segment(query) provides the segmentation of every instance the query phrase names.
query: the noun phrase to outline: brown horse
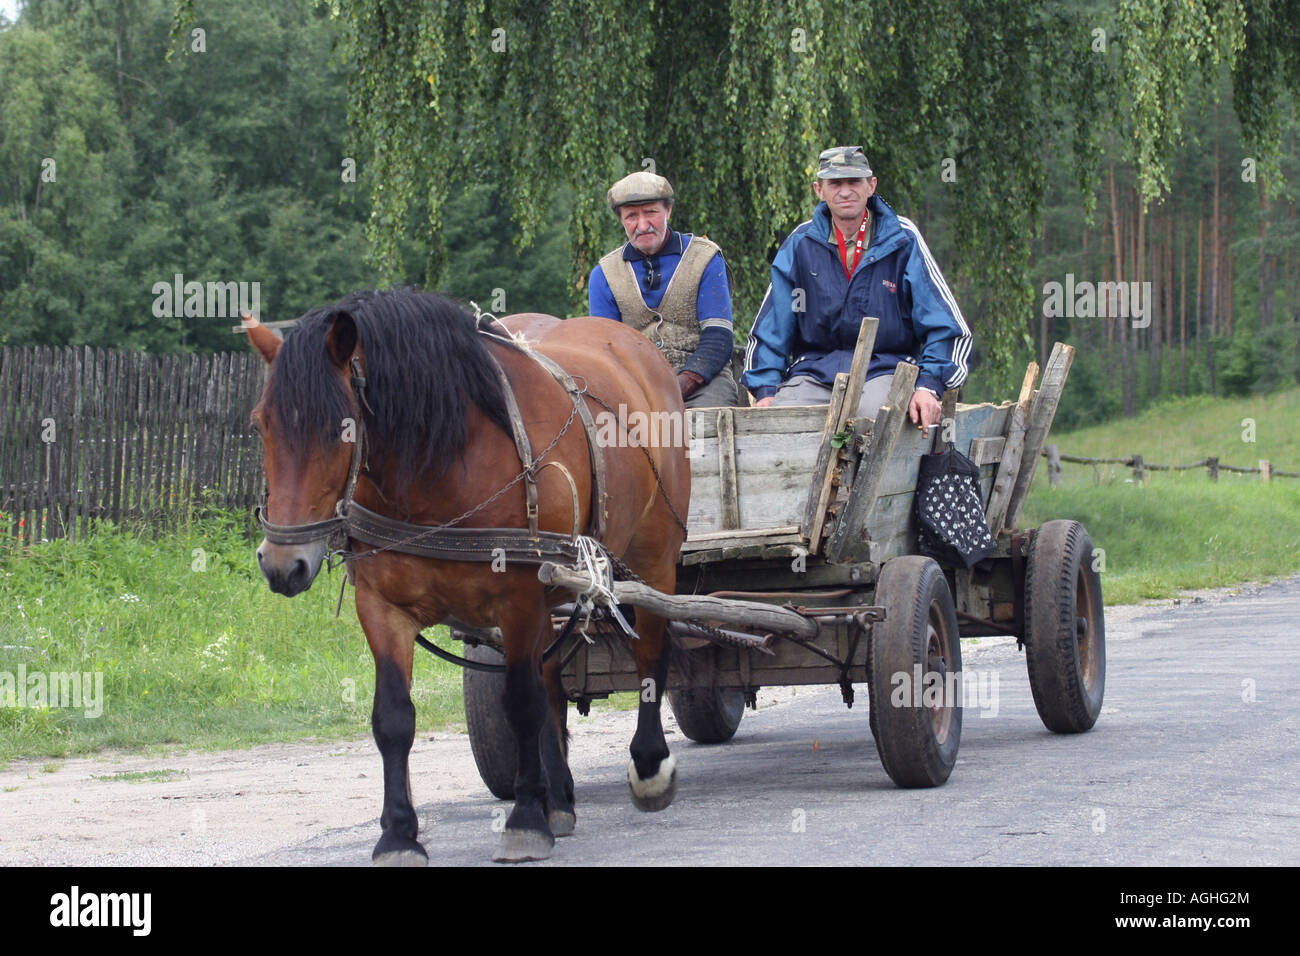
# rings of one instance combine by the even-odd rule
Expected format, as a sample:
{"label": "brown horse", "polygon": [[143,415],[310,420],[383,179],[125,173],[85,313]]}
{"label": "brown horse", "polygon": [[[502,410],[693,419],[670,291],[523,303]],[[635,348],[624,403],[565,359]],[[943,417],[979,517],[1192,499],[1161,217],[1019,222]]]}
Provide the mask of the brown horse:
{"label": "brown horse", "polygon": [[[253,419],[262,434],[268,494],[263,518],[269,528],[293,527],[292,544],[263,541],[256,554],[270,589],[290,597],[310,587],[327,552],[328,526],[356,471],[354,501],[373,512],[425,527],[452,522],[456,528],[527,529],[525,483],[502,388],[491,360],[495,357],[513,389],[537,463],[538,528],[567,535],[588,525],[595,502],[587,434],[564,387],[521,346],[484,335],[457,302],[431,293],[362,292],[304,315],[283,343],[267,328],[246,320],[250,340],[271,367]],[[349,568],[356,587],[356,608],[377,666],[372,726],[385,771],[382,833],[371,858],[382,864],[424,864],[407,772],[416,719],[410,696],[414,639],[422,629],[444,622],[464,628],[500,628],[506,667],[504,707],[519,753],[514,806],[494,859],[511,862],[549,857],[555,836],[571,832],[575,821],[572,778],[567,767],[566,700],[555,659],[542,670],[542,653],[554,638],[548,608],[571,598],[563,591],[548,592],[538,580],[536,563],[434,560],[349,540]],[[671,593],[691,485],[686,447],[639,447],[621,440],[596,450],[605,457],[608,498],[603,546],[654,588]],[[684,414],[673,372],[650,341],[619,322],[587,317],[560,322],[548,317],[522,316],[513,324],[582,386],[594,417],[613,409]],[[675,795],[676,773],[659,717],[669,661],[664,619],[643,611],[635,614],[635,652],[643,688],[628,774],[633,800],[641,809],[662,809]],[[358,424],[365,439],[354,459]]]}

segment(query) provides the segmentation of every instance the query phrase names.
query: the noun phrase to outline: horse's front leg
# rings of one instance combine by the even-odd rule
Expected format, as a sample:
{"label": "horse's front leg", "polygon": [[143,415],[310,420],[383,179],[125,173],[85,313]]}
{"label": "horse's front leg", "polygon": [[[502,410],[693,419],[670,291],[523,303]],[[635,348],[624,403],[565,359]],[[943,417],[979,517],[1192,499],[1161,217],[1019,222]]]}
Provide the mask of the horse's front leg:
{"label": "horse's front leg", "polygon": [[543,607],[540,613],[525,614],[517,613],[500,622],[506,653],[506,685],[504,702],[507,719],[516,737],[518,762],[515,786],[515,805],[493,858],[497,862],[519,862],[548,859],[551,855],[555,839],[548,820],[548,777],[542,754],[542,737],[548,717],[547,694],[542,682],[540,658],[552,632],[549,615]]}
{"label": "horse's front leg", "polygon": [[631,759],[628,769],[628,781],[634,804],[643,811],[657,811],[665,808],[674,800],[677,784],[676,760],[669,752],[661,721],[661,705],[666,688],[669,667],[670,645],[666,633],[666,621],[638,607],[636,630],[640,638],[636,643],[636,655],[641,687],[637,728],[630,747]]}
{"label": "horse's front leg", "polygon": [[409,778],[409,754],[415,733],[415,711],[410,694],[414,641],[417,625],[407,615],[360,589],[357,595],[358,614],[376,663],[376,681],[372,717],[372,731],[383,762],[384,798],[381,819],[382,834],[372,853],[372,860],[376,865],[397,866],[427,866],[427,852],[417,840],[418,822],[412,799]]}

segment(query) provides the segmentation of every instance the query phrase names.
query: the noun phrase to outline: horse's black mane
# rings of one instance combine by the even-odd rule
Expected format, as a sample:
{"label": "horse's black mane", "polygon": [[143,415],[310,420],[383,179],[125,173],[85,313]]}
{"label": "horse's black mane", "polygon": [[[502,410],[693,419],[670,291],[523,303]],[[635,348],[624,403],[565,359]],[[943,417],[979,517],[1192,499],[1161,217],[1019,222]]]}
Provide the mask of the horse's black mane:
{"label": "horse's black mane", "polygon": [[268,396],[290,449],[299,454],[340,440],[343,419],[352,415],[347,387],[326,349],[326,336],[338,313],[348,312],[355,320],[365,363],[367,401],[372,411],[363,410],[372,465],[392,456],[398,482],[404,486],[437,465],[439,473],[464,451],[468,438],[464,424],[469,402],[477,405],[509,435],[511,428],[501,387],[481,336],[476,332],[473,318],[454,300],[440,294],[404,290],[355,292],[333,305],[308,311],[287,336],[270,369]]}

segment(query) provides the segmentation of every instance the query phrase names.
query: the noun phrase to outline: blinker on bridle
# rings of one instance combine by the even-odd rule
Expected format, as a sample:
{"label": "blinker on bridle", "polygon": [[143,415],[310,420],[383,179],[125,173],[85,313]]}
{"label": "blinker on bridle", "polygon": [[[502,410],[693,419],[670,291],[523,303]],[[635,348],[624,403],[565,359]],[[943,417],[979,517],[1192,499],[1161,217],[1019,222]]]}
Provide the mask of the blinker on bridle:
{"label": "blinker on bridle", "polygon": [[312,543],[323,538],[328,539],[343,532],[345,527],[345,513],[352,500],[358,478],[363,468],[365,435],[363,410],[374,413],[366,397],[366,380],[358,355],[350,358],[350,383],[358,402],[359,412],[348,477],[343,494],[336,503],[334,516],[321,521],[297,525],[279,525],[269,521],[265,513],[264,502],[255,509],[255,517],[269,543],[281,545],[299,545]]}

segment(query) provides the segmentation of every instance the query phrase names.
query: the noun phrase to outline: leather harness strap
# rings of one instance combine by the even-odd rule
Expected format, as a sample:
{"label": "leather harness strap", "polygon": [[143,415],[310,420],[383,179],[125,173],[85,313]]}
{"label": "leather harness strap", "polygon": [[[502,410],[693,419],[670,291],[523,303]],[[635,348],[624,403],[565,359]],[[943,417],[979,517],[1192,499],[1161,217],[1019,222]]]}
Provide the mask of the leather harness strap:
{"label": "leather harness strap", "polygon": [[520,528],[427,528],[382,515],[352,501],[346,511],[347,534],[353,539],[380,548],[388,548],[416,556],[457,561],[490,562],[502,557],[508,562],[539,564],[558,559],[576,560],[578,549],[569,535],[544,530],[526,537]]}
{"label": "leather harness strap", "polygon": [[580,389],[570,375],[552,359],[536,351],[526,350],[526,354],[545,368],[567,392],[574,403],[586,434],[592,475],[593,497],[587,535],[599,541],[604,540],[607,505],[605,458],[604,451],[598,443],[594,419],[586,402],[582,397],[585,392],[585,385]]}
{"label": "leather harness strap", "polygon": [[527,434],[513,389],[504,369],[490,350],[485,350],[496,372],[502,391],[510,421],[517,452],[524,469],[524,475],[528,532],[531,537],[538,536],[538,492],[530,441]]}

